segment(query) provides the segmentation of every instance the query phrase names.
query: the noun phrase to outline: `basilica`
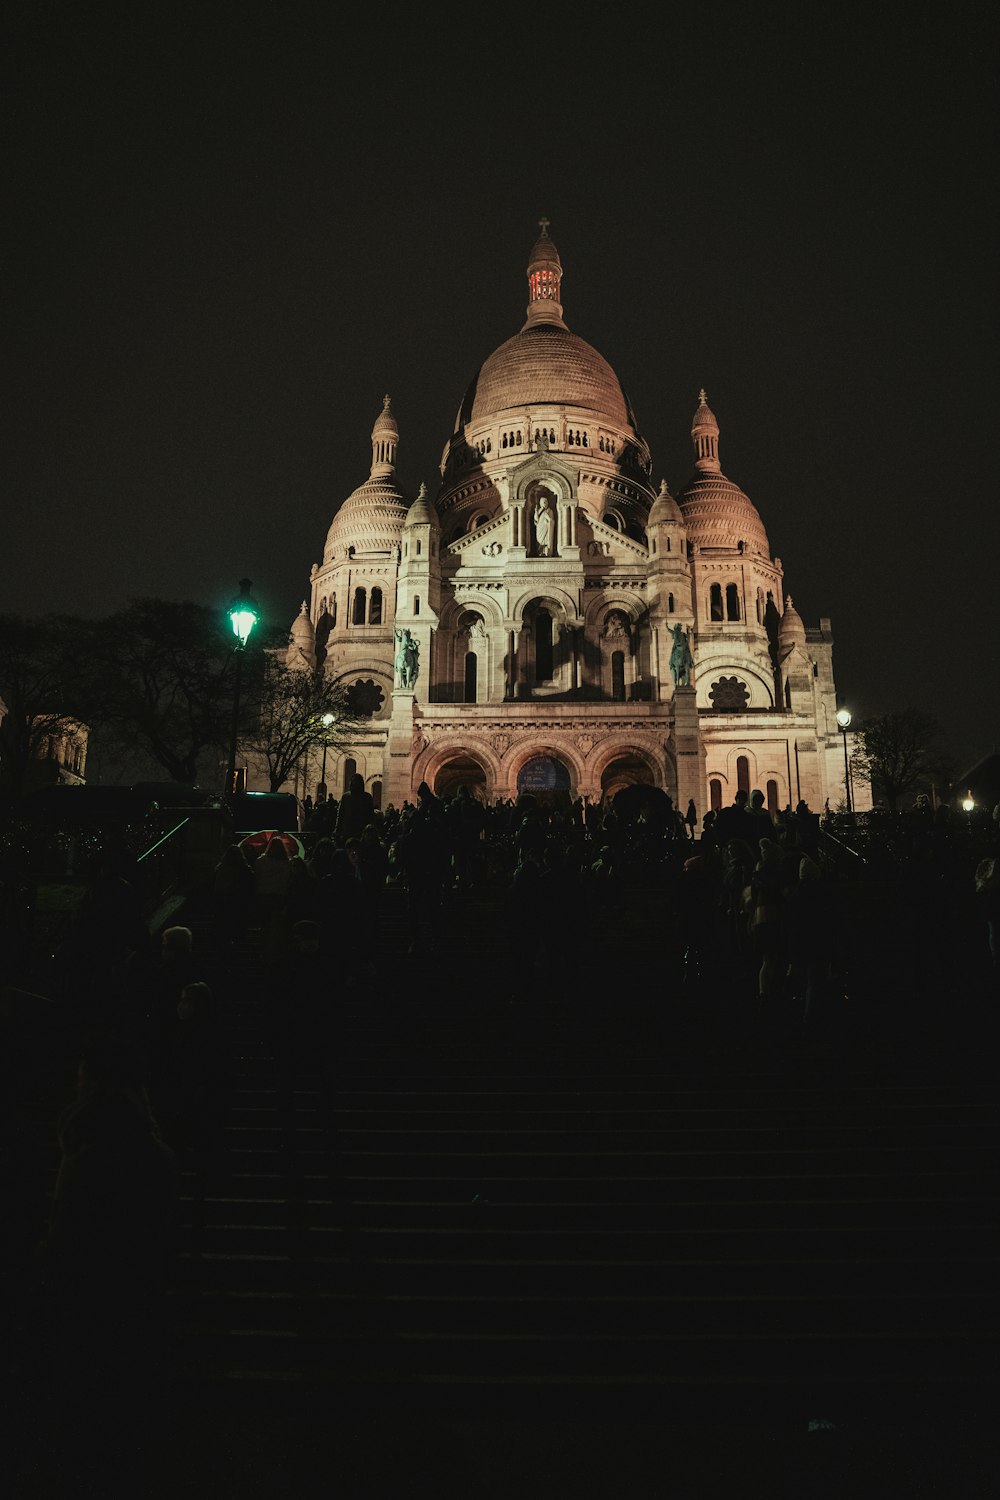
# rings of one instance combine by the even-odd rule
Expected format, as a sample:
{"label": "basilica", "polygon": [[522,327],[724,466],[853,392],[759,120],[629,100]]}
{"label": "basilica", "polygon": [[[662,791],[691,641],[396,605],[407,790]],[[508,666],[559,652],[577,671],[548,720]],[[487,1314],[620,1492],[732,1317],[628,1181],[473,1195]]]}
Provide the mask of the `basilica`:
{"label": "basilica", "polygon": [[[636,781],[664,789],[682,809],[692,798],[699,812],[731,802],[737,789],[761,789],[772,811],[805,800],[815,811],[844,799],[844,752],[837,723],[830,620],[807,628],[786,591],[784,573],[754,503],[722,470],[719,424],[702,390],[692,420],[692,473],[676,494],[653,480],[653,461],[623,387],[608,362],[564,321],[561,258],[543,220],[527,266],[528,305],[524,325],[483,362],[467,387],[442,455],[438,492],[407,495],[397,479],[399,432],[387,395],[372,429],[370,473],[337,508],[289,639],[289,666],[323,671],[343,684],[365,730],[331,756],[330,793],[338,796],[356,771],[382,806],[413,800],[421,781],[443,796],[463,785],[490,802],[529,790],[599,802]],[[318,762],[302,770],[298,791],[315,791]]]}

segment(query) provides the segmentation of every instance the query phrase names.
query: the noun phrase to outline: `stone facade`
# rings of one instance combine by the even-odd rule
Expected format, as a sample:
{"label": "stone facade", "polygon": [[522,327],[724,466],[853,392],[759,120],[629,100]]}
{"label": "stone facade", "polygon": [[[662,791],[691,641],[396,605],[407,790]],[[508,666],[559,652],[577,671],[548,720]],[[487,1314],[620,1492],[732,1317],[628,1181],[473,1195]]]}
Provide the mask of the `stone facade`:
{"label": "stone facade", "polygon": [[[676,498],[653,483],[650,453],[616,374],[597,351],[569,331],[562,317],[560,258],[544,224],[528,264],[529,299],[525,326],[485,361],[467,391],[443,454],[439,492],[407,498],[395,475],[399,434],[388,396],[373,428],[370,477],[339,506],[290,639],[288,663],[343,679],[370,711],[370,732],[327,766],[333,795],[356,768],[383,804],[412,800],[421,780],[445,794],[463,783],[490,801],[531,786],[598,800],[637,780],[665,788],[683,809],[692,797],[699,811],[731,801],[738,786],[761,787],[773,808],[805,799],[816,810],[843,799],[843,743],[837,728],[830,622],[807,630],[784,589],[784,573],[755,506],[719,467],[719,426],[702,391],[692,425],[695,472]],[[317,767],[303,767],[297,790],[315,790]],[[416,643],[416,679],[410,682],[403,649]]]}

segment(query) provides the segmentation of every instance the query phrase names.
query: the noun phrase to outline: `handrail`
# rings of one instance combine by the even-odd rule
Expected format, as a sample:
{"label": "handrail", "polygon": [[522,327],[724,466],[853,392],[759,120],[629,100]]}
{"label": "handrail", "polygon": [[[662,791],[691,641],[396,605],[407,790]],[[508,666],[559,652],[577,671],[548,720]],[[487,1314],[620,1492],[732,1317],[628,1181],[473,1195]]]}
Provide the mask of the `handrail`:
{"label": "handrail", "polygon": [[186,817],[165,834],[153,845],[135,860],[137,865],[150,855],[190,821],[190,817]]}
{"label": "handrail", "polygon": [[864,857],[859,852],[824,828],[820,830],[823,837],[855,857],[863,863],[867,863]]}

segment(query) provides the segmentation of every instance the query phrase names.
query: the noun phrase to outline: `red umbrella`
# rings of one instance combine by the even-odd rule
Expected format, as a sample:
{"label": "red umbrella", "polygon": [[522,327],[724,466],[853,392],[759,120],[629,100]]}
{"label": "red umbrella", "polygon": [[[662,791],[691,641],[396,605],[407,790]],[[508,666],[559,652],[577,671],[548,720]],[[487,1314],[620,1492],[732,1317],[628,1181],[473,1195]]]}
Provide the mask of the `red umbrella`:
{"label": "red umbrella", "polygon": [[274,830],[258,830],[244,837],[240,842],[240,847],[255,858],[261,856],[273,839],[282,842],[290,858],[304,854],[304,846],[297,836],[286,831]]}

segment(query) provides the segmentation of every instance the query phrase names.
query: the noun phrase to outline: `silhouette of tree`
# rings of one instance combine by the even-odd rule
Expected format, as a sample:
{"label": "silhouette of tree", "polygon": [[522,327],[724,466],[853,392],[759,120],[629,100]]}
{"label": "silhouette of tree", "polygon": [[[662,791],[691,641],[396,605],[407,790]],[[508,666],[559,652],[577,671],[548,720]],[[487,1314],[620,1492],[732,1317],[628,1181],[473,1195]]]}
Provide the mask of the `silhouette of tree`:
{"label": "silhouette of tree", "polygon": [[[333,684],[323,673],[289,668],[274,655],[267,654],[259,680],[253,716],[241,738],[241,749],[268,776],[271,791],[276,791],[290,777],[301,758],[311,747],[325,743],[329,749],[342,749],[358,731],[365,727],[364,717],[358,715],[348,693],[342,686]],[[323,715],[332,715],[332,723],[323,724]]]}
{"label": "silhouette of tree", "polygon": [[175,781],[195,783],[200,759],[209,749],[221,755],[229,739],[233,666],[233,638],[219,612],[198,603],[136,598],[126,609],[89,626],[90,657],[84,676],[91,718],[122,749],[143,751]]}
{"label": "silhouette of tree", "polygon": [[897,810],[900,799],[925,783],[930,783],[940,773],[942,758],[940,746],[941,727],[934,717],[912,707],[868,718],[857,727],[852,766],[856,773],[867,777],[893,810]]}

